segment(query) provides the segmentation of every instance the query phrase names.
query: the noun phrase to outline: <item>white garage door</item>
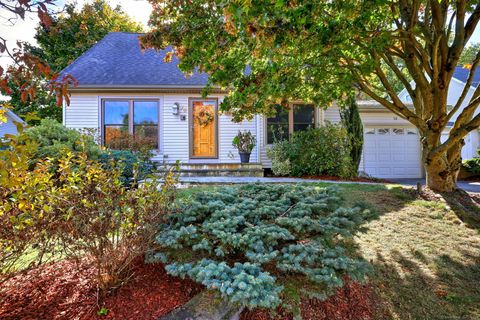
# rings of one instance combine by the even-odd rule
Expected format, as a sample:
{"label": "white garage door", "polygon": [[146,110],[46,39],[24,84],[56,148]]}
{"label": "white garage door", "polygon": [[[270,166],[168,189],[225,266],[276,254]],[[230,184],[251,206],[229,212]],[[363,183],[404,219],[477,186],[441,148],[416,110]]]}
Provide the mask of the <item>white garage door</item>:
{"label": "white garage door", "polygon": [[421,163],[421,157],[419,136],[416,129],[410,128],[394,127],[370,128],[366,127],[364,131],[364,143],[363,160],[360,167],[364,171],[371,176],[381,178],[418,178],[422,176]]}

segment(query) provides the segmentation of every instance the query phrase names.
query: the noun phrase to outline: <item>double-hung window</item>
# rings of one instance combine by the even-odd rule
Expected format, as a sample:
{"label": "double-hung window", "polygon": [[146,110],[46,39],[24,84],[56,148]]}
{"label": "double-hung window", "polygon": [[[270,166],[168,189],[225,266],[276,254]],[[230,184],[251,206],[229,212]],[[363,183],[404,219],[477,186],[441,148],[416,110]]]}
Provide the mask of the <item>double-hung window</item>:
{"label": "double-hung window", "polygon": [[142,139],[148,139],[157,149],[159,145],[159,110],[158,101],[154,100],[136,99],[105,99],[102,105],[102,118],[103,120],[102,135],[103,144],[107,146],[116,139],[124,138],[130,135]]}
{"label": "double-hung window", "polygon": [[271,144],[277,141],[288,139],[291,134],[298,131],[303,131],[309,128],[315,127],[315,107],[310,104],[292,104],[289,109],[279,106],[276,107],[276,113],[274,117],[270,117],[266,119],[267,144]]}

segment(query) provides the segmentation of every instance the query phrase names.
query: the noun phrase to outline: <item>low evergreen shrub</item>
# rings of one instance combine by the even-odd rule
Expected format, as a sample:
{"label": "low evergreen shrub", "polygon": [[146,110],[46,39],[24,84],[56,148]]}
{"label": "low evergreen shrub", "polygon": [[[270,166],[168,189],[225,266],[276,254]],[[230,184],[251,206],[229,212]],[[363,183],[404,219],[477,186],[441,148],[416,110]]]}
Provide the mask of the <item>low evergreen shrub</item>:
{"label": "low evergreen shrub", "polygon": [[466,171],[475,175],[480,175],[480,157],[475,157],[477,158],[474,158],[463,161],[463,164],[462,164]]}
{"label": "low evergreen shrub", "polygon": [[55,162],[68,152],[79,153],[85,153],[89,159],[97,159],[101,153],[100,147],[95,142],[92,136],[83,135],[76,130],[67,128],[57,121],[50,119],[42,119],[40,125],[26,129],[25,132],[29,140],[37,144],[38,146],[32,160],[37,161],[35,160],[50,158]]}
{"label": "low evergreen shrub", "polygon": [[327,123],[325,126],[309,129],[305,131],[295,132],[291,137],[289,141],[281,141],[274,143],[271,149],[266,152],[272,161],[272,170],[275,175],[310,176],[323,175],[331,175],[346,178],[356,176],[355,167],[352,162],[350,141],[348,133],[341,125],[336,125]]}
{"label": "low evergreen shrub", "polygon": [[359,208],[340,208],[341,200],[335,188],[323,188],[310,186],[260,185],[253,184],[240,187],[225,187],[212,191],[195,193],[188,203],[181,203],[176,211],[168,215],[157,237],[158,250],[150,256],[151,260],[166,262],[166,270],[172,275],[191,278],[211,289],[219,290],[223,296],[234,302],[250,307],[276,308],[282,301],[283,281],[290,276],[303,278],[303,284],[311,283],[316,289],[305,292],[311,296],[326,297],[343,285],[345,276],[355,280],[362,280],[369,268],[367,262],[352,257],[346,244],[370,212]]}
{"label": "low evergreen shrub", "polygon": [[121,174],[120,179],[123,185],[130,186],[137,181],[143,180],[154,171],[154,163],[147,159],[142,159],[134,152],[126,150],[106,150],[101,153],[98,160],[104,165],[105,169],[109,170],[115,167],[119,168]]}

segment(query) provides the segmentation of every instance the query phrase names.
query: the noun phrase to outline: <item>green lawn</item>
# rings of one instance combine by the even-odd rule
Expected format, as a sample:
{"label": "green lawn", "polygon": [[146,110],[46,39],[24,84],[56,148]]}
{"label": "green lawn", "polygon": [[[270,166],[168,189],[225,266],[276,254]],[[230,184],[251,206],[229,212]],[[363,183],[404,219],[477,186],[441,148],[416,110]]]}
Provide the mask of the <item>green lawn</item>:
{"label": "green lawn", "polygon": [[[347,205],[363,204],[370,207],[378,213],[378,218],[370,221],[365,225],[365,229],[355,237],[355,244],[358,248],[358,252],[374,266],[374,272],[369,278],[379,301],[377,319],[480,319],[480,234],[478,229],[466,227],[445,202],[418,200],[398,186],[340,184],[339,186]],[[187,198],[194,192],[211,189],[216,187],[183,189],[179,196]]]}

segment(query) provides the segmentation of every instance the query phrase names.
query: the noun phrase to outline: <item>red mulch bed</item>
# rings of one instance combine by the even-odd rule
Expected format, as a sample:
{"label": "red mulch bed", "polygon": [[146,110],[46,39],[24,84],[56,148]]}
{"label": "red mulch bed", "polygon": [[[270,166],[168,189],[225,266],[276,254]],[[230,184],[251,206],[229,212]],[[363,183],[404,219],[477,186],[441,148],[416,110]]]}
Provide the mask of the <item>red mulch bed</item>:
{"label": "red mulch bed", "polygon": [[392,181],[376,178],[359,177],[347,178],[343,178],[335,176],[325,175],[321,175],[317,176],[304,176],[300,178],[309,179],[323,180],[344,181],[361,182],[380,183],[392,183]]}
{"label": "red mulch bed", "polygon": [[[112,294],[97,302],[97,293],[93,269],[85,264],[79,267],[69,260],[50,264],[17,275],[0,285],[0,320],[17,320],[21,319],[30,320],[45,319],[66,320],[79,319],[83,320],[98,319],[133,319],[138,320],[157,319],[161,316],[184,304],[196,294],[202,290],[201,286],[191,281],[181,279],[167,275],[161,264],[144,264],[140,261],[134,265],[134,274],[128,283]],[[108,308],[107,316],[98,316],[97,311],[102,307]]]}
{"label": "red mulch bed", "polygon": [[[376,178],[359,177],[347,178],[342,178],[337,176],[325,175],[317,175],[313,176],[304,176],[300,177],[292,176],[287,176],[290,178],[299,178],[317,180],[322,180],[341,181],[350,182],[348,181],[355,182],[359,182],[380,183],[393,183],[392,181],[384,179]],[[267,174],[266,176],[272,178],[284,178]]]}
{"label": "red mulch bed", "polygon": [[[342,288],[338,290],[336,294],[325,301],[321,301],[316,299],[303,299],[301,305],[301,311],[302,319],[307,320],[369,320],[375,318],[375,299],[371,288],[367,285],[362,285],[351,281]],[[293,316],[285,312],[283,309],[279,308],[276,315],[272,316],[269,311],[258,309],[244,311],[241,316],[241,320],[292,320]]]}

